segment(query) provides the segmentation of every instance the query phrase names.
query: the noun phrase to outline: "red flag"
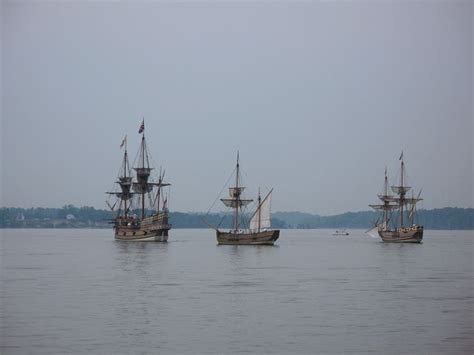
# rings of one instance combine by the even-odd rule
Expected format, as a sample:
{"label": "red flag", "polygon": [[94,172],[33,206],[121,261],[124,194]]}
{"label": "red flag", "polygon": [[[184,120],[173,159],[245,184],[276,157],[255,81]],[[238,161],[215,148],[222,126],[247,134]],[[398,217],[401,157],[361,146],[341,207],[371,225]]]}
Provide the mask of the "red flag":
{"label": "red flag", "polygon": [[138,132],[139,134],[143,132],[144,132],[145,127],[144,124],[144,119],[141,124]]}

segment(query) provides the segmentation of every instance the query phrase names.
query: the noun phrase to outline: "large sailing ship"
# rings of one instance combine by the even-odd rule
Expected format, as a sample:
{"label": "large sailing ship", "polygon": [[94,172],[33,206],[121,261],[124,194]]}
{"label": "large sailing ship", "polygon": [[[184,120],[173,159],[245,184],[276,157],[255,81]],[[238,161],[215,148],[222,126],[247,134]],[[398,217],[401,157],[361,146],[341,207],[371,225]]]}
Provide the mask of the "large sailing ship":
{"label": "large sailing ship", "polygon": [[[122,164],[120,169],[117,183],[120,188],[118,191],[107,193],[117,198],[114,204],[107,203],[112,210],[117,210],[117,215],[113,221],[115,232],[115,239],[126,241],[151,241],[166,242],[168,239],[168,232],[171,228],[168,219],[167,197],[165,198],[163,192],[163,187],[171,185],[163,182],[164,174],[160,172],[158,181],[154,181],[150,178],[153,168],[150,167],[149,156],[144,132],[145,130],[143,121],[138,132],[142,134],[141,142],[137,159],[136,165],[133,169],[136,175],[132,177],[127,150],[127,141],[126,136],[120,147],[125,146]],[[161,204],[159,200],[163,200]]]}
{"label": "large sailing ship", "polygon": [[224,205],[233,209],[233,226],[231,230],[227,231],[222,231],[215,227],[218,244],[237,245],[273,245],[275,241],[279,238],[280,231],[271,229],[271,196],[273,189],[270,190],[266,196],[262,199],[259,192],[257,200],[257,206],[255,210],[251,215],[247,228],[245,228],[242,218],[243,213],[243,209],[253,201],[252,199],[244,199],[243,194],[245,187],[240,185],[241,181],[239,159],[239,154],[237,154],[237,160],[235,172],[235,186],[229,187],[229,197],[220,199]]}
{"label": "large sailing ship", "polygon": [[[405,166],[402,153],[400,157],[401,165],[400,181],[399,185],[391,186],[391,190],[396,195],[392,195],[389,190],[389,186],[387,174],[387,169],[385,169],[385,176],[383,193],[378,195],[379,199],[383,202],[379,204],[368,205],[376,210],[381,211],[382,223],[377,222],[375,227],[367,233],[372,234],[376,231],[384,242],[399,243],[421,243],[423,236],[423,226],[419,225],[415,223],[416,207],[416,203],[420,201],[421,189],[416,199],[413,194],[410,198],[405,195],[412,188],[405,185],[406,181],[405,172]],[[392,216],[396,216],[395,212],[398,212],[398,223],[392,220]],[[410,225],[405,225],[406,220],[410,221]],[[395,223],[398,225],[392,227]]]}

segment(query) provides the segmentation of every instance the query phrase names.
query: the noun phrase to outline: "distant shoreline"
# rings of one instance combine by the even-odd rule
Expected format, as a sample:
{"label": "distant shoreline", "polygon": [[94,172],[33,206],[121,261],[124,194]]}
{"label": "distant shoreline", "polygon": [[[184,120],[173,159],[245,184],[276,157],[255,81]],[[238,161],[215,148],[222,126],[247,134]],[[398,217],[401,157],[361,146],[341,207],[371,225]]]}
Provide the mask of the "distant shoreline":
{"label": "distant shoreline", "polygon": [[[54,228],[48,227],[1,227],[0,225],[0,230],[39,230],[37,229],[46,230],[107,230],[113,230],[113,228],[103,227],[52,227]],[[308,230],[306,231],[315,230],[324,230],[333,231],[338,228],[280,228],[278,229],[292,231],[299,230]],[[425,228],[425,231],[433,230],[434,231],[469,231],[474,229],[443,229],[439,228],[437,229],[433,229]],[[207,229],[212,230],[211,228],[207,227],[200,228],[196,227],[177,227],[170,230],[189,230],[193,229],[198,230]],[[366,228],[345,228],[346,230],[351,231],[366,231]]]}
{"label": "distant shoreline", "polygon": [[[67,229],[112,229],[112,223],[115,213],[111,211],[96,209],[92,207],[76,207],[72,205],[67,205],[62,208],[10,208],[4,207],[0,208],[0,228]],[[272,227],[278,229],[368,229],[373,226],[378,217],[377,213],[373,211],[361,211],[359,212],[348,212],[341,214],[329,216],[323,216],[300,212],[276,212],[272,214]],[[417,222],[427,229],[436,230],[474,230],[474,208],[459,208],[448,207],[440,209],[424,210],[419,210],[417,214]],[[227,213],[200,213],[170,212],[170,222],[174,229],[205,229],[209,227],[202,221],[203,216],[211,224],[223,229],[230,228],[232,221],[232,216]]]}

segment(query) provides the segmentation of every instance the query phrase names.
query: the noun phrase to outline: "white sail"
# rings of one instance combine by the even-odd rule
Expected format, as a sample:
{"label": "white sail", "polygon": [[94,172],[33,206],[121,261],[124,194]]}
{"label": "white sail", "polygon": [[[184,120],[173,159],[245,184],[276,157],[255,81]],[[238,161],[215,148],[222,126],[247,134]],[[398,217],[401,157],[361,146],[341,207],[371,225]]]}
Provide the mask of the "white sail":
{"label": "white sail", "polygon": [[250,221],[249,227],[251,230],[255,230],[267,228],[271,228],[271,196],[272,190],[269,193],[257,208],[255,212]]}

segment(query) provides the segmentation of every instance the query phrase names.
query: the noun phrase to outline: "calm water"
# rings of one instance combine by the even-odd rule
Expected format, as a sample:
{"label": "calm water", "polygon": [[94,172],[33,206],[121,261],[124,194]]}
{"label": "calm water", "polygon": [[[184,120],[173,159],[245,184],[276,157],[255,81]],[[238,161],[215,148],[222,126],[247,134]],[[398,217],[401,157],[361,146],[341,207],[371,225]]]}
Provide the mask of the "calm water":
{"label": "calm water", "polygon": [[111,230],[1,230],[0,351],[5,354],[124,353],[367,353],[473,353],[473,231],[426,231],[423,245],[390,245],[364,235],[362,231],[352,231],[350,236],[331,236],[331,230],[283,230],[276,247],[218,246],[211,230],[172,230],[169,244],[114,242]]}

